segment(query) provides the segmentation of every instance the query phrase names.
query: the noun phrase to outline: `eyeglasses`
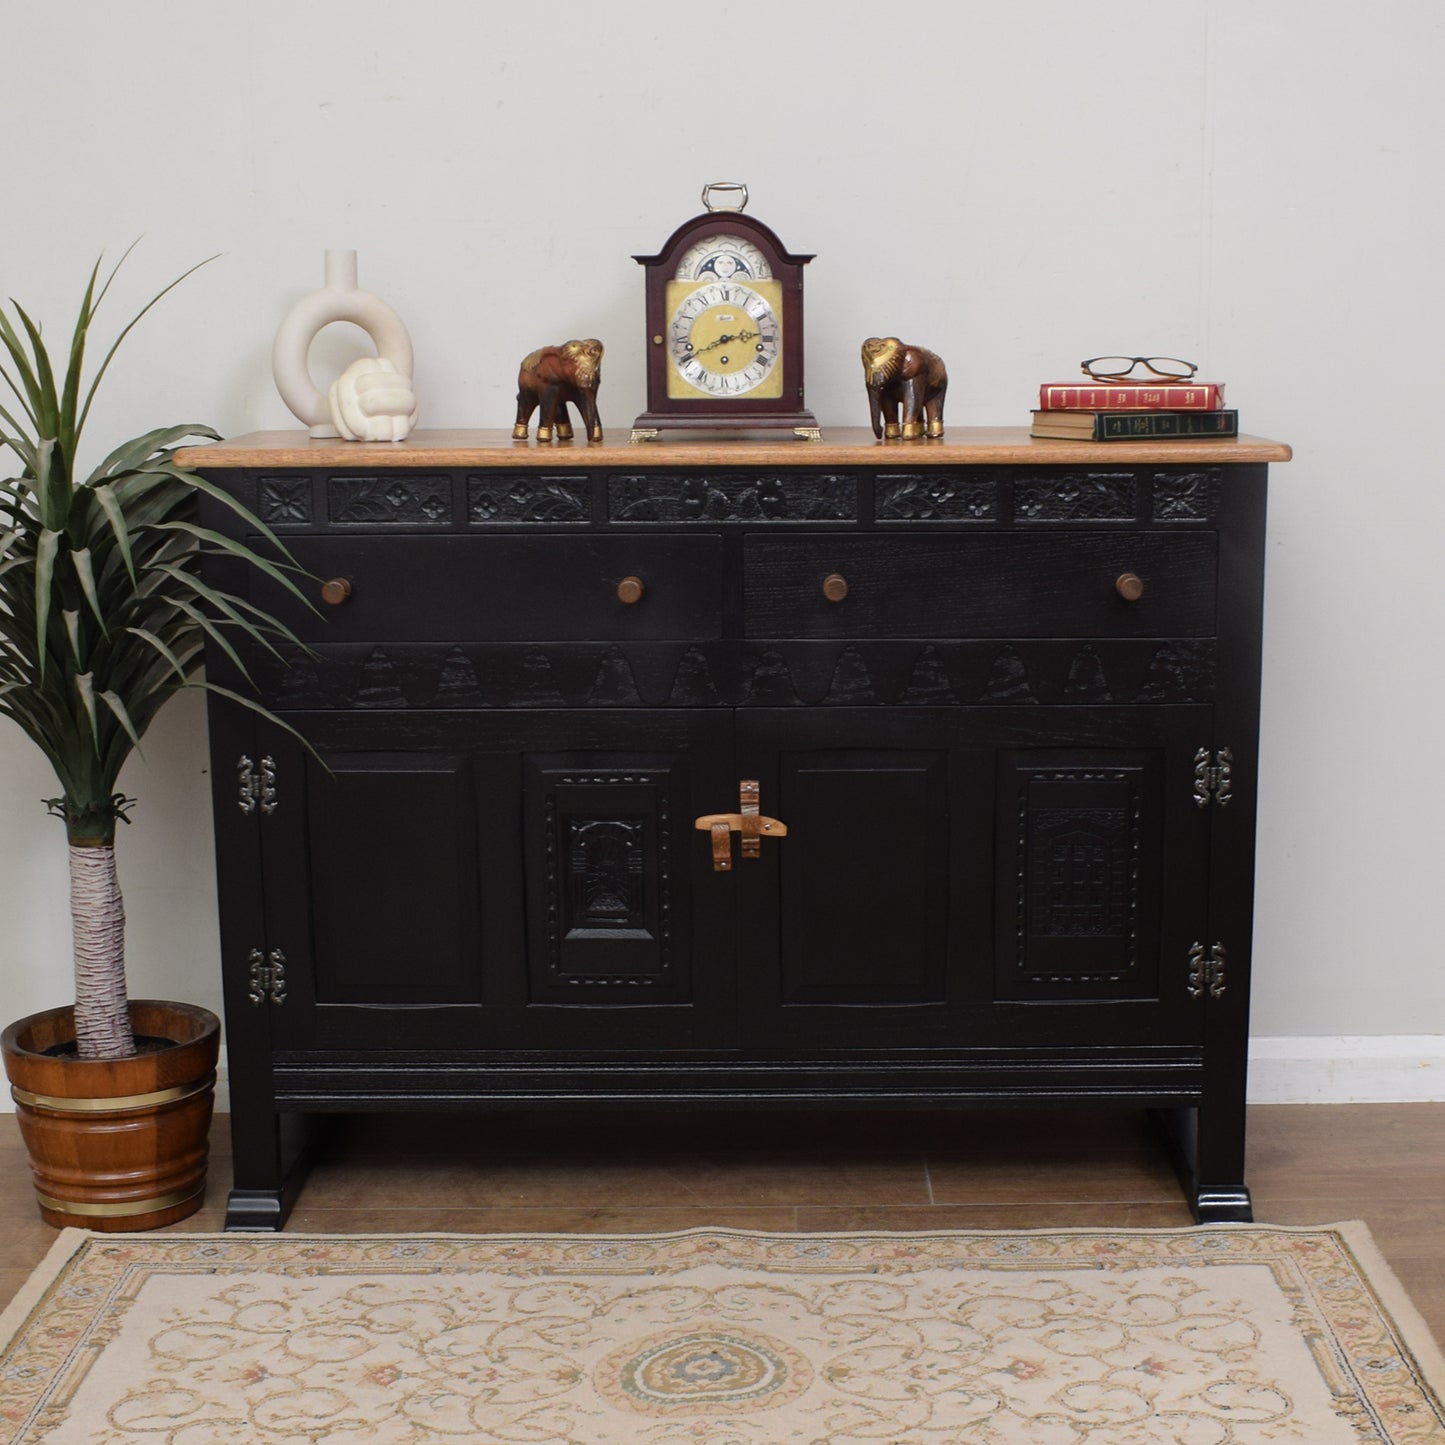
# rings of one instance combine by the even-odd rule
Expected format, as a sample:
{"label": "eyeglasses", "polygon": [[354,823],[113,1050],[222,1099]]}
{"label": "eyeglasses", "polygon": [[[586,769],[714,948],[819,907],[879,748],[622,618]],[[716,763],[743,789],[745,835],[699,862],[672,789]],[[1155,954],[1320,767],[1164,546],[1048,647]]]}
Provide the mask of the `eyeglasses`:
{"label": "eyeglasses", "polygon": [[1097,381],[1108,383],[1124,381],[1140,364],[1157,377],[1178,381],[1189,381],[1199,369],[1195,364],[1175,358],[1151,357],[1104,356],[1082,361],[1081,367],[1084,374]]}

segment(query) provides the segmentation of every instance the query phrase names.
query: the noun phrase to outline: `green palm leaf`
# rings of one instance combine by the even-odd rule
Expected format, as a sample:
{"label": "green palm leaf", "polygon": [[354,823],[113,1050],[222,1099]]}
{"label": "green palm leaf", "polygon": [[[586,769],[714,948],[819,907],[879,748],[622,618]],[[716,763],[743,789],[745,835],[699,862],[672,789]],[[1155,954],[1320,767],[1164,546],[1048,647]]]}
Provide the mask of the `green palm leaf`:
{"label": "green palm leaf", "polygon": [[198,423],[174,427],[159,428],[118,446],[95,468],[88,479],[90,484],[111,476],[134,470],[160,451],[172,448],[188,438],[197,437],[209,440],[219,440],[219,434],[209,427]]}
{"label": "green palm leaf", "polygon": [[36,625],[36,654],[39,679],[44,680],[47,657],[47,628],[54,590],[52,584],[62,533],[47,528],[41,533],[36,552],[34,590]]}
{"label": "green palm leaf", "polygon": [[[124,808],[115,787],[120,768],[161,706],[182,687],[204,686],[269,717],[259,704],[195,679],[208,645],[250,682],[249,653],[262,648],[281,658],[278,644],[303,646],[284,623],[248,598],[210,585],[199,575],[204,554],[222,553],[312,606],[294,580],[300,568],[276,534],[226,491],[175,464],[175,450],[190,439],[215,439],[218,433],[198,423],[152,428],[111,448],[83,482],[75,478],[77,448],[99,386],[130,330],[192,269],[160,290],[122,326],[87,379],[86,358],[94,320],[126,257],[106,274],[97,261],[87,280],[60,368],[51,361],[40,324],[18,303],[0,311],[0,379],[18,403],[0,411],[0,443],[21,461],[22,475],[0,483],[0,715],[17,723],[47,755],[66,793],[60,807],[67,819],[85,818],[88,840],[107,816],[111,827]],[[201,496],[213,498],[244,521],[250,546],[200,525],[195,514]]]}
{"label": "green palm leaf", "polygon": [[125,512],[113,490],[108,484],[93,485],[93,495],[98,506],[109,525],[125,567],[133,584],[136,580],[136,573],[130,540],[130,531]]}

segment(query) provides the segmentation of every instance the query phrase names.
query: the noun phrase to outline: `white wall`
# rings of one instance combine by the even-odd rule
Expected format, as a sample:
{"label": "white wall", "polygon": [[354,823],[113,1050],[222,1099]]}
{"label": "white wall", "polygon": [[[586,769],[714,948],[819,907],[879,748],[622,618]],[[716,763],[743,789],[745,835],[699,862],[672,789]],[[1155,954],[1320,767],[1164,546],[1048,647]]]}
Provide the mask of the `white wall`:
{"label": "white wall", "polygon": [[[78,3],[8,0],[0,107],[0,287],[63,331],[94,256],[146,236],[117,285],[113,319],[201,256],[223,253],[135,333],[92,424],[95,451],[147,427],[194,417],[229,433],[292,424],[269,382],[269,341],[290,302],[320,283],[324,247],[357,246],[363,283],[397,306],[414,336],[425,426],[507,426],[519,356],[540,343],[597,334],[608,347],[602,418],[616,432],[643,408],[642,275],[629,255],[656,250],[712,179],[745,179],[757,214],[793,249],[818,253],[808,275],[809,402],[825,426],[867,421],[856,350],[863,335],[893,332],[939,349],[951,367],[950,424],[1023,424],[1037,382],[1069,376],[1079,357],[1115,350],[1181,354],[1226,383],[1249,431],[1293,442],[1296,460],[1274,470],[1266,640],[1255,1030],[1273,1036],[1445,1033],[1445,968],[1440,967],[1440,848],[1430,820],[1442,812],[1439,543],[1445,511],[1436,427],[1442,337],[1442,9],[1437,0],[1329,4],[1227,0],[1179,6],[952,0],[890,12],[847,0],[695,8],[638,0],[533,7],[490,3]],[[189,697],[164,716],[122,785],[143,800],[121,841],[134,991],[219,1005],[203,710]],[[0,1015],[10,1018],[68,997],[63,831],[37,805],[53,786],[16,729],[0,725]],[[317,345],[318,375],[360,351],[330,334]]]}

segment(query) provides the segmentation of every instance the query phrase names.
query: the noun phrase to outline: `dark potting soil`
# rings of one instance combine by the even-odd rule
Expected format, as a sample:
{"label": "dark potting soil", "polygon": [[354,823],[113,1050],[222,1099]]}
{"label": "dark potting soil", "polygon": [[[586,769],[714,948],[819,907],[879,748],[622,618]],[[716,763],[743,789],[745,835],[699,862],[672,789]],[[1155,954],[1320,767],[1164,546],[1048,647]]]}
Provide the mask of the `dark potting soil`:
{"label": "dark potting soil", "polygon": [[[152,1054],[174,1047],[177,1041],[152,1036],[136,1036],[134,1040],[138,1054]],[[44,1056],[60,1058],[78,1058],[78,1047],[76,1041],[69,1040],[51,1046],[41,1052]]]}

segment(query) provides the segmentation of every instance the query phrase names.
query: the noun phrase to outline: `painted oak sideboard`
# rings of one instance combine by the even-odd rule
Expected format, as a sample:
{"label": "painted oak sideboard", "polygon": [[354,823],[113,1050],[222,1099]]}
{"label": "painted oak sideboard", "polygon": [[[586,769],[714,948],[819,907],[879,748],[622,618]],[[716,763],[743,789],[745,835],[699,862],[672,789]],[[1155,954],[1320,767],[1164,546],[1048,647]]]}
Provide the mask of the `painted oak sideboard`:
{"label": "painted oak sideboard", "polygon": [[[262,433],[183,454],[283,539],[309,574],[315,612],[213,556],[210,575],[283,614],[308,647],[243,653],[261,699],[314,747],[214,697],[210,721],[235,1174],[227,1227],[280,1228],[305,1174],[304,1126],[317,1114],[373,1110],[978,1106],[1012,1101],[1128,1104],[1158,1111],[1199,1219],[1248,1220],[1244,1128],[1266,470],[1290,451],[1263,439],[1095,445],[1031,440],[1019,429],[954,429],[938,443],[875,442],[870,435],[543,446],[497,433],[416,433],[403,444],[353,445]],[[210,500],[204,522],[234,536],[251,531]],[[213,651],[212,679],[245,689],[233,659]]]}

